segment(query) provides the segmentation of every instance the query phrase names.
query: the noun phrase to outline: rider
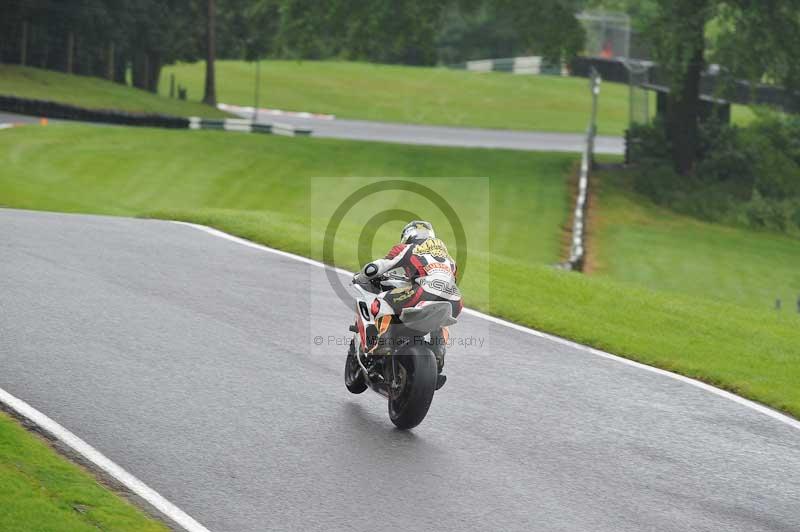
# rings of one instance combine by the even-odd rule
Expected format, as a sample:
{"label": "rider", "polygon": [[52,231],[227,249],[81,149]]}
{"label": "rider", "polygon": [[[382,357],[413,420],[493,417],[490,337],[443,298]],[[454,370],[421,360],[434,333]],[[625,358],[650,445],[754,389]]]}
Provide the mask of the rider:
{"label": "rider", "polygon": [[[449,301],[452,306],[452,316],[457,317],[464,306],[461,295],[456,284],[457,266],[442,240],[436,238],[433,226],[429,222],[416,220],[408,223],[402,230],[400,243],[392,248],[385,258],[375,260],[367,264],[354,276],[353,281],[360,284],[379,278],[383,274],[399,269],[406,281],[403,285],[387,292],[383,292],[373,305],[371,311],[376,320],[384,316],[399,316],[404,308],[413,307],[421,301]],[[448,331],[445,327],[431,334],[431,342],[436,356],[439,375],[437,389],[443,385],[446,379],[441,373],[444,365],[445,347],[448,337]]]}

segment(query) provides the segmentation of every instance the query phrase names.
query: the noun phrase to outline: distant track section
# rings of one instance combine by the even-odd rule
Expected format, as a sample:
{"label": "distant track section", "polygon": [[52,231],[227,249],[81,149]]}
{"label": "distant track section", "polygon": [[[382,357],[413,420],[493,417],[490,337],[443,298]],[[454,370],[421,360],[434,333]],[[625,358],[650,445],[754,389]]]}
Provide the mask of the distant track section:
{"label": "distant track section", "polygon": [[[356,120],[321,118],[285,115],[279,120],[294,127],[313,129],[313,136],[342,139],[372,141],[420,145],[481,148],[496,148],[529,151],[562,152],[582,153],[585,143],[585,134],[556,133],[528,131],[449,127]],[[624,154],[624,141],[623,137],[597,136],[595,143],[595,153],[618,155]],[[245,118],[253,118],[253,111],[235,111],[238,116]],[[259,122],[270,123],[269,116],[259,117]]]}

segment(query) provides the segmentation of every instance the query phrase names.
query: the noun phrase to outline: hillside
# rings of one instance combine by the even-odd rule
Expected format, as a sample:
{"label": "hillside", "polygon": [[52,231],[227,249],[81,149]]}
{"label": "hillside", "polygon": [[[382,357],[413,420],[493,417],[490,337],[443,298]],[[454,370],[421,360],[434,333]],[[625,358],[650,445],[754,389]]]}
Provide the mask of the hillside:
{"label": "hillside", "polygon": [[656,206],[644,198],[631,193],[623,172],[605,171],[598,175],[600,192],[593,211],[596,215],[592,223],[590,249],[593,255],[593,273],[621,281],[638,284],[650,288],[713,299],[765,310],[774,309],[776,299],[781,299],[785,307],[784,312],[797,315],[796,302],[800,296],[800,244],[799,239],[779,234],[756,231],[703,222]]}
{"label": "hillside", "polygon": [[194,101],[183,101],[160,96],[145,91],[92,77],[72,75],[34,68],[0,64],[0,95],[6,95],[60,102],[92,109],[112,109],[143,113],[152,113],[182,116],[224,117],[228,114],[197,102],[201,96],[200,92],[189,91],[189,98]]}
{"label": "hillside", "polygon": [[[345,118],[421,124],[562,132],[582,132],[587,127],[591,103],[587,80],[546,76],[518,76],[501,73],[478,73],[440,68],[413,67],[330,61],[261,61],[260,107],[331,114]],[[218,100],[225,103],[252,106],[254,101],[255,64],[241,61],[217,61]],[[600,134],[621,135],[627,125],[628,111],[628,90],[625,85],[604,84],[600,107]],[[204,62],[167,67],[162,78],[162,94],[170,72],[194,94],[203,89]]]}

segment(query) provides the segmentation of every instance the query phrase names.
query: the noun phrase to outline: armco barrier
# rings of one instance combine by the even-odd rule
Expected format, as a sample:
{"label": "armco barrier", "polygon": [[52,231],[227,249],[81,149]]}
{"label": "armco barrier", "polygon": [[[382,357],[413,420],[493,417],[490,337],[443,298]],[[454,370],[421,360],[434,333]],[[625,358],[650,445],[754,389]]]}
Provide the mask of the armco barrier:
{"label": "armco barrier", "polygon": [[197,117],[184,118],[165,115],[132,113],[115,110],[102,110],[88,109],[63,103],[0,95],[0,110],[23,115],[43,117],[54,119],[73,120],[84,122],[134,126],[180,129],[206,129],[273,134],[288,136],[310,136],[313,130],[279,123],[255,123],[247,119],[208,119]]}
{"label": "armco barrier", "polygon": [[523,57],[502,58],[468,61],[465,63],[450,65],[449,68],[458,69],[464,69],[474,72],[504,72],[518,74],[537,75],[542,74],[567,76],[566,65],[561,65],[548,62],[539,56],[525,56]]}
{"label": "armco barrier", "polygon": [[573,217],[570,246],[570,254],[564,268],[576,271],[583,271],[586,252],[585,240],[586,234],[586,222],[589,192],[589,178],[592,167],[594,151],[594,144],[597,128],[596,124],[599,93],[602,79],[597,70],[592,70],[591,75],[592,109],[590,121],[586,135],[585,144],[582,155],[576,200]]}
{"label": "armco barrier", "polygon": [[[710,69],[701,76],[700,90],[701,98],[707,101],[723,99],[731,103],[746,105],[757,104],[781,108],[786,112],[795,113],[800,112],[800,95],[779,87],[752,83],[745,80],[725,81],[717,71]],[[615,58],[604,58],[579,56],[572,59],[569,66],[570,75],[578,77],[589,77],[592,69],[598,71],[603,80],[625,84],[629,84],[629,74],[624,60]],[[668,76],[655,62],[642,61],[637,64],[647,68],[652,91],[657,85],[666,88],[671,85]]]}
{"label": "armco barrier", "polygon": [[187,120],[189,129],[210,129],[251,133],[273,134],[285,136],[310,136],[313,131],[309,128],[303,128],[281,123],[265,123],[261,122],[255,123],[248,119],[208,119],[197,117],[191,117]]}

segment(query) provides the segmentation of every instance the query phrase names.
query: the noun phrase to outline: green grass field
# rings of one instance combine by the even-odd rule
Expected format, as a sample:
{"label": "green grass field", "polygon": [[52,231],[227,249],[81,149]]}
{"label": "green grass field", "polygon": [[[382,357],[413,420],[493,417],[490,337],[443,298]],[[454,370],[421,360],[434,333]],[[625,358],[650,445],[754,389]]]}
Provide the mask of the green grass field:
{"label": "green grass field", "polygon": [[55,101],[93,109],[112,109],[143,113],[153,113],[183,116],[225,117],[229,115],[214,108],[198,103],[203,94],[189,95],[196,101],[183,101],[158,96],[145,91],[90,77],[66,74],[34,68],[0,64],[0,95],[6,95]]}
{"label": "green grass field", "polygon": [[[567,210],[565,178],[574,166],[571,156],[484,150],[411,147],[305,138],[292,139],[213,132],[183,132],[66,126],[42,128],[32,126],[0,133],[0,203],[14,207],[108,214],[158,216],[204,223],[279,248],[318,258],[324,223],[318,216],[342,197],[338,179],[329,179],[330,201],[325,201],[326,188],[315,177],[359,177],[357,184],[370,182],[369,176],[409,177],[447,192],[456,211],[478,228],[477,241],[489,239],[488,249],[470,249],[472,264],[488,263],[467,273],[463,286],[469,306],[637,360],[710,382],[800,417],[800,320],[796,317],[672,292],[651,290],[635,284],[563,272],[547,266],[559,254],[560,232]],[[455,177],[489,177],[490,201],[476,201],[481,187],[459,187]],[[353,244],[336,255],[338,265],[353,268],[359,263]],[[386,248],[396,237],[389,226],[378,234],[376,248]],[[343,226],[342,241],[356,242],[358,223]]]}
{"label": "green grass field", "polygon": [[[517,76],[500,73],[479,74],[441,68],[410,67],[340,62],[262,61],[261,107],[332,113],[339,117],[411,123],[567,132],[584,132],[588,124],[590,101],[586,80],[545,76]],[[160,96],[96,78],[66,74],[28,67],[0,65],[0,94],[56,101],[93,109],[109,109],[180,116],[226,117],[226,113],[199,103],[204,84],[204,62],[166,67],[161,76]],[[217,65],[218,99],[227,104],[253,105],[255,63],[220,60]],[[599,121],[601,134],[620,135],[627,126],[628,90],[626,86],[606,82],[601,95]],[[170,73],[175,73],[178,82],[188,87],[189,101],[167,98]],[[753,113],[746,107],[733,106],[733,122],[744,125],[753,119]]]}
{"label": "green grass field", "polygon": [[781,299],[785,307],[784,312],[797,313],[796,303],[800,294],[800,240],[783,235],[746,230],[702,222],[653,205],[645,199],[628,192],[629,186],[624,171],[610,171],[599,174],[601,182],[598,204],[593,208],[597,216],[590,248],[595,251],[596,273],[616,280],[634,283],[661,290],[699,296],[767,310],[774,308],[776,299]]}
{"label": "green grass field", "polygon": [[167,527],[147,517],[136,508],[98,483],[94,477],[79,467],[63,459],[41,439],[29,433],[5,414],[0,411],[0,529],[4,532],[85,532],[101,530],[148,532],[167,531]]}
{"label": "green grass field", "polygon": [[[328,61],[261,61],[260,106],[286,110],[328,113],[347,118],[409,123],[565,132],[582,132],[586,130],[590,114],[591,99],[587,79],[546,76],[518,76],[501,73],[478,73],[440,68],[411,67]],[[218,61],[217,66],[218,100],[225,103],[251,106],[254,102],[255,63],[239,61]],[[626,86],[609,83],[603,85],[599,114],[600,134],[623,134],[628,119],[628,90]],[[169,73],[174,73],[178,81],[189,88],[190,95],[202,92],[204,77],[204,62],[167,67],[162,78],[162,94],[166,91]]]}
{"label": "green grass field", "polygon": [[[459,214],[466,222],[477,219],[487,222],[489,210],[506,212],[492,224],[492,239],[513,251],[513,259],[553,265],[560,258],[561,228],[567,221],[569,197],[564,177],[574,164],[574,155],[411,146],[198,131],[186,132],[97,128],[67,124],[23,127],[0,134],[0,155],[6,162],[0,170],[0,205],[71,212],[95,212],[120,215],[140,215],[147,212],[179,209],[193,213],[228,212],[231,223],[238,224],[252,215],[266,223],[287,226],[287,241],[308,240],[308,215],[312,193],[325,192],[319,207],[330,207],[340,188],[338,181],[322,182],[326,178],[351,177],[368,184],[376,177],[409,177],[448,192],[447,200],[460,208]],[[484,190],[458,186],[458,180],[472,178],[491,178],[491,205],[476,200]],[[414,208],[436,219],[429,206],[380,197],[383,207]],[[513,247],[519,228],[524,228],[530,245]],[[490,242],[487,223],[476,229],[487,234],[474,237],[480,242]]]}

